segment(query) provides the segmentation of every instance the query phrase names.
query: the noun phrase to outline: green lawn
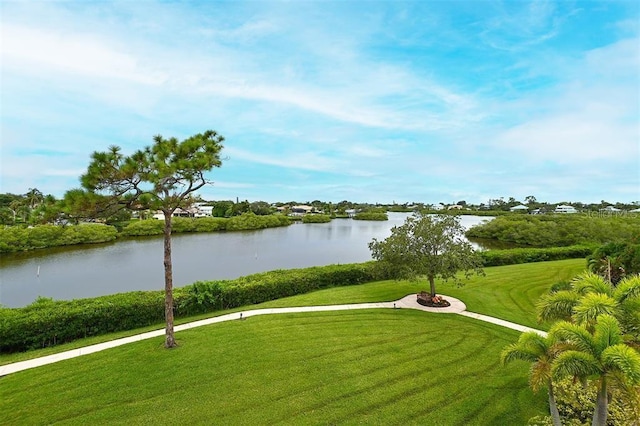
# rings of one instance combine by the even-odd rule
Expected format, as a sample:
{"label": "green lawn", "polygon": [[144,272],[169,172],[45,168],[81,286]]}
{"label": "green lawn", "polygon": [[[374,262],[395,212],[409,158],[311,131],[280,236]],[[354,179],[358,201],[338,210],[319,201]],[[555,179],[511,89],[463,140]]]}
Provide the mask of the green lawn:
{"label": "green lawn", "polygon": [[545,412],[544,393],[534,395],[527,386],[527,365],[518,363],[504,367],[499,366],[499,353],[505,345],[516,340],[518,332],[456,315],[433,314],[410,310],[367,310],[263,316],[204,327],[178,333],[179,348],[170,351],[162,348],[162,338],[148,340],[0,378],[0,410],[4,424],[225,424],[353,424],[508,425],[525,424],[528,418]]}
{"label": "green lawn", "polygon": [[[586,262],[581,259],[523,264],[485,268],[486,276],[470,278],[463,287],[457,287],[451,283],[437,283],[437,291],[464,300],[469,311],[485,314],[536,328],[547,329],[547,325],[536,323],[534,303],[553,283],[563,279],[569,279],[584,269]],[[177,324],[236,311],[269,307],[280,307],[392,301],[427,288],[426,283],[402,281],[382,281],[355,286],[337,287],[277,300],[230,311],[221,311],[189,318],[182,318],[176,321]],[[132,335],[164,327],[163,323],[135,330],[127,331],[89,338],[67,344],[41,350],[15,354],[0,354],[0,365],[20,361]]]}
{"label": "green lawn", "polygon": [[[451,282],[436,282],[437,292],[458,298],[466,304],[467,310],[503,319],[528,326],[546,329],[548,325],[536,323],[535,303],[542,294],[548,291],[551,285],[561,280],[570,279],[585,269],[587,263],[583,258],[558,261],[532,263],[485,268],[486,276],[474,276],[464,281],[464,285],[460,287]],[[428,290],[428,284],[424,282],[394,281],[382,281],[355,286],[332,288],[264,303],[256,306],[263,307],[277,307],[393,301],[421,290]]]}

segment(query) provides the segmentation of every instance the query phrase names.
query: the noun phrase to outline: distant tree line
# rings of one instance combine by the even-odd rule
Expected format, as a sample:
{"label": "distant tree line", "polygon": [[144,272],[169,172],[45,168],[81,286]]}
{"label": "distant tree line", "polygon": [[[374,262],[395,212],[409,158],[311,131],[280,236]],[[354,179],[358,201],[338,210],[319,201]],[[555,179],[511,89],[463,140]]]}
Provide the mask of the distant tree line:
{"label": "distant tree line", "polygon": [[[598,203],[588,203],[564,201],[559,203],[551,203],[537,200],[535,196],[528,196],[520,201],[513,197],[490,199],[485,203],[473,204],[463,200],[431,204],[420,202],[394,203],[390,204],[366,203],[345,200],[335,203],[318,200],[308,201],[292,201],[270,203],[266,201],[228,200],[206,201],[195,195],[192,202],[201,202],[212,207],[212,217],[228,218],[250,213],[260,216],[271,215],[279,210],[286,214],[289,207],[297,205],[308,205],[314,208],[314,212],[334,217],[347,216],[347,212],[365,213],[431,211],[444,209],[452,205],[459,205],[466,211],[470,211],[476,214],[503,214],[518,205],[526,205],[530,211],[538,209],[552,213],[558,204],[570,205],[583,212],[598,212],[610,206],[626,211],[639,208],[640,202],[625,203],[602,200]],[[97,195],[91,195],[80,189],[71,189],[60,199],[50,194],[45,194],[36,188],[29,188],[25,194],[0,193],[0,225],[78,224],[83,221],[102,221],[108,224],[113,224],[120,229],[132,218],[149,218],[152,211],[147,211],[142,203],[138,206],[140,210],[132,215],[132,211],[124,209],[106,210],[97,215],[95,208],[101,201]]]}

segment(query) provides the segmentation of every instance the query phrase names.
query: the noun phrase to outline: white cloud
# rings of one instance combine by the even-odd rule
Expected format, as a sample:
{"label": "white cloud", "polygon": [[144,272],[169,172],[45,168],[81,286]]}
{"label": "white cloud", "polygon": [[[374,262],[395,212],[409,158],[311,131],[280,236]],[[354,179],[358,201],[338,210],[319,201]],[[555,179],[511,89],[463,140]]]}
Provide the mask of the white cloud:
{"label": "white cloud", "polygon": [[40,74],[54,71],[71,74],[77,74],[93,78],[113,78],[127,80],[143,84],[158,85],[163,83],[167,77],[164,73],[151,69],[145,69],[134,56],[123,52],[102,41],[92,34],[84,33],[75,33],[71,34],[60,31],[50,31],[5,23],[2,27],[3,42],[0,46],[2,55],[3,67],[16,68],[31,74],[36,73]]}
{"label": "white cloud", "polygon": [[550,89],[542,90],[515,104],[518,109],[512,109],[511,114],[525,117],[521,122],[496,135],[495,144],[499,148],[517,152],[528,162],[545,160],[577,166],[588,163],[621,163],[638,162],[640,146],[640,129],[637,124],[640,111],[640,95],[637,91],[639,62],[639,38],[619,42],[606,47],[587,52],[583,61],[576,62],[565,78],[569,80]]}
{"label": "white cloud", "polygon": [[224,152],[230,156],[229,161],[239,160],[243,162],[247,162],[279,167],[290,169],[297,169],[313,171],[330,172],[334,171],[339,168],[340,159],[336,159],[323,157],[318,153],[311,152],[303,153],[289,153],[277,155],[275,154],[265,154],[253,152],[234,147],[226,147]]}

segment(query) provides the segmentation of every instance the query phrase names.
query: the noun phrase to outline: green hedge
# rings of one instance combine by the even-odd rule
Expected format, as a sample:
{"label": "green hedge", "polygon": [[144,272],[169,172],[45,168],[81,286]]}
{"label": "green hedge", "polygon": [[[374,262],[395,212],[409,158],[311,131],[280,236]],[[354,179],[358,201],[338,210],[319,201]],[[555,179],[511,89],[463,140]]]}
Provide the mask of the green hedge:
{"label": "green hedge", "polygon": [[357,213],[352,219],[359,220],[385,221],[388,220],[388,216],[386,212],[360,212],[362,213]]}
{"label": "green hedge", "polygon": [[495,219],[470,228],[465,234],[469,237],[492,239],[537,247],[554,247],[587,244],[604,244],[610,242],[633,241],[640,233],[640,220],[633,216],[593,216],[578,214],[518,215],[497,216]]}
{"label": "green hedge", "polygon": [[567,259],[576,258],[585,258],[593,252],[594,246],[585,246],[575,245],[577,246],[544,248],[519,248],[503,250],[494,250],[484,251],[479,253],[483,261],[484,266],[497,266],[526,263]]}
{"label": "green hedge", "polygon": [[331,217],[329,215],[319,214],[309,214],[302,217],[302,223],[327,223],[331,221]]}
{"label": "green hedge", "polygon": [[73,226],[45,225],[40,225],[32,227],[28,227],[13,226],[0,229],[0,252],[13,252],[68,245],[98,243],[107,242],[116,239],[117,233],[116,228],[108,225],[90,223]]}
{"label": "green hedge", "polygon": [[[14,352],[50,346],[86,337],[142,327],[164,321],[164,293],[160,291],[124,293],[88,299],[80,299],[69,301],[56,301],[41,298],[25,308],[0,308],[0,352]],[[176,318],[217,310],[233,308],[304,293],[321,288],[358,284],[377,279],[372,262],[361,264],[333,265],[300,269],[280,270],[256,274],[232,280],[197,282],[189,286],[174,289],[174,301]]]}
{"label": "green hedge", "polygon": [[[85,337],[132,329],[164,322],[164,295],[162,291],[124,293],[88,299],[80,299],[69,301],[53,301],[49,299],[40,299],[25,308],[0,308],[0,352],[13,352],[50,346]],[[389,278],[380,274],[374,261],[356,264],[334,265],[286,270],[279,270],[255,274],[232,280],[200,281],[188,286],[174,289],[175,314],[177,318],[218,310],[235,308],[305,293],[324,288],[359,284]],[[515,249],[480,252],[486,266],[495,266],[522,263],[585,257],[593,252],[593,247],[577,246],[570,247],[543,249]]]}
{"label": "green hedge", "polygon": [[[287,226],[292,222],[285,216],[279,214],[260,216],[250,213],[245,213],[231,218],[219,218],[215,217],[197,218],[188,218],[176,217],[172,219],[172,233],[207,232],[248,230],[263,229],[265,228]],[[136,236],[163,235],[164,221],[155,219],[146,219],[132,222],[122,230],[122,234],[128,236]]]}

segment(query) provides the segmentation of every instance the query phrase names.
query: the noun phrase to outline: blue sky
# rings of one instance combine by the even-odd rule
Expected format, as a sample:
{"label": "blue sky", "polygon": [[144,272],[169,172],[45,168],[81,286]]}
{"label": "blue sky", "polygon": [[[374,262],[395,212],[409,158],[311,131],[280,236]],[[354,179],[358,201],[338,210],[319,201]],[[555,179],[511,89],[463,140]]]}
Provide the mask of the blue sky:
{"label": "blue sky", "polygon": [[80,185],[78,178],[87,168],[91,152],[116,144],[127,154],[152,143],[153,134],[184,138],[211,128],[226,136],[223,166],[208,175],[216,183],[199,193],[206,199],[239,199],[274,201],[348,200],[362,202],[485,202],[492,198],[534,196],[543,201],[640,201],[640,7],[636,1],[294,1],[122,2],[1,1],[1,192],[23,193],[34,187],[57,196]]}

